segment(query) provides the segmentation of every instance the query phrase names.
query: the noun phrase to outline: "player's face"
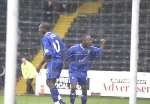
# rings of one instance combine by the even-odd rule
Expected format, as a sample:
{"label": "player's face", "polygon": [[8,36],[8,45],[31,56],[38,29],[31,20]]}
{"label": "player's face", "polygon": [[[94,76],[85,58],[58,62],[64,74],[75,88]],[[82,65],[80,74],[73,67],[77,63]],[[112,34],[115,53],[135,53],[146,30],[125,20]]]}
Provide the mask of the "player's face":
{"label": "player's face", "polygon": [[86,47],[88,47],[92,45],[92,39],[90,35],[87,35],[87,36],[83,38],[82,44]]}

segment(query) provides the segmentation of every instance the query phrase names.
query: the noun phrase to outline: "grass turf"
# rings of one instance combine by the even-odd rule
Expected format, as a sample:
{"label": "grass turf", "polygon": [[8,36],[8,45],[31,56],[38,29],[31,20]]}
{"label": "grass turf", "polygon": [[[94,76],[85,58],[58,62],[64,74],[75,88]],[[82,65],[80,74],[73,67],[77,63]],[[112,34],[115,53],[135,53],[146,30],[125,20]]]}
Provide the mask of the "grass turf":
{"label": "grass turf", "polygon": [[[16,96],[16,104],[53,104],[49,97],[50,96],[36,96],[30,95],[28,96]],[[88,97],[88,101],[87,104],[128,104],[129,100],[126,98],[109,97],[108,97]],[[150,104],[150,99],[137,99],[137,104]],[[66,104],[70,104],[69,102],[69,98],[68,96],[64,96],[63,98],[66,103]],[[75,104],[81,104],[80,101],[80,97],[77,97],[76,100]],[[4,104],[3,96],[0,96],[0,104]]]}

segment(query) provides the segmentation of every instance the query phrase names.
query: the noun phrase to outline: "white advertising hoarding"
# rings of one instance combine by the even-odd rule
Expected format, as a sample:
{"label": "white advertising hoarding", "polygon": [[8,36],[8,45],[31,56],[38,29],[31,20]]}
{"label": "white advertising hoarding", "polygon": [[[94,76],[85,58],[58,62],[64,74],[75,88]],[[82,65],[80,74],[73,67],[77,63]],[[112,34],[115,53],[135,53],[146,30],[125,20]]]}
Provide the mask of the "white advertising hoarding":
{"label": "white advertising hoarding", "polygon": [[[89,85],[88,94],[90,96],[94,96],[92,95],[101,96],[112,96],[125,97],[129,97],[130,73],[130,72],[111,71],[89,71],[88,74],[88,82],[89,80],[88,87]],[[150,73],[146,73],[138,72],[137,77],[138,75],[137,86],[137,97],[146,98],[150,98]],[[50,93],[48,88],[46,84],[46,71],[47,70],[43,69],[37,74],[36,79],[36,95],[44,94],[48,94]],[[70,83],[68,77],[68,72],[67,70],[63,70],[61,74],[61,76],[57,81],[56,85],[59,90],[60,93],[62,94],[69,95],[70,91]],[[77,95],[80,95],[81,93],[81,89],[79,85],[77,85]]]}

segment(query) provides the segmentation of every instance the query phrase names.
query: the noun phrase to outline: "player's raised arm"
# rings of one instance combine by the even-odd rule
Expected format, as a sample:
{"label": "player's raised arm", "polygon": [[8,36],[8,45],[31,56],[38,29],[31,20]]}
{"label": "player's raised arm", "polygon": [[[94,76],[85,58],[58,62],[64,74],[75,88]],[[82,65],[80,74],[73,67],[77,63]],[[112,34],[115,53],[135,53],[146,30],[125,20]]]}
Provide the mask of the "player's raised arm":
{"label": "player's raised arm", "polygon": [[101,39],[100,42],[100,48],[103,48],[104,49],[106,44],[106,40],[105,39]]}

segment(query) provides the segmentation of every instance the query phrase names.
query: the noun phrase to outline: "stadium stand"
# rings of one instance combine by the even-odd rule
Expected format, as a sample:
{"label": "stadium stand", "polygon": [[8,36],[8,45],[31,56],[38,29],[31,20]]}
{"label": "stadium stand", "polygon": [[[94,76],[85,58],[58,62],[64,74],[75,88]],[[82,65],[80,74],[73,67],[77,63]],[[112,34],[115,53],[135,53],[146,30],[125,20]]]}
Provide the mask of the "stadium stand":
{"label": "stadium stand", "polygon": [[[3,71],[3,69],[5,61],[5,46],[6,34],[5,36],[6,32],[6,11],[5,13],[6,9],[6,1],[4,0],[0,0],[0,73],[4,72]],[[3,89],[4,83],[4,76],[1,76],[0,79],[0,90]]]}
{"label": "stadium stand", "polygon": [[20,12],[19,19],[20,36],[19,47],[19,49],[18,49],[20,53],[19,53],[22,57],[22,55],[29,58],[30,59],[32,59],[33,56],[40,47],[39,43],[39,39],[38,32],[37,33],[39,23],[42,21],[42,1],[40,0],[38,2],[34,0],[22,0],[20,1],[20,5],[19,14]]}
{"label": "stadium stand", "polygon": [[0,51],[1,49],[0,56],[0,62],[1,66],[4,62],[2,61],[4,61],[5,51],[5,46],[6,34],[5,36],[6,32],[6,11],[5,13],[6,9],[6,1],[5,0],[1,0],[0,3]]}
{"label": "stadium stand", "polygon": [[[97,70],[118,71],[129,71],[130,57],[130,44],[131,14],[131,1],[129,0],[121,0],[117,1],[109,0],[103,0],[102,8],[99,14],[93,15],[83,15],[79,16],[73,24],[68,33],[64,39],[67,44],[72,44],[79,41],[79,37],[83,34],[87,33],[93,35],[94,38],[98,39],[102,38],[106,38],[107,42],[107,45],[103,55],[102,59],[93,62],[93,67],[91,68]],[[149,58],[148,58],[150,54],[148,46],[149,46],[149,34],[148,36],[149,30],[148,31],[149,26],[148,23],[150,22],[147,15],[149,12],[150,7],[147,6],[150,4],[149,0],[143,0],[142,2],[141,0],[140,20],[140,28],[139,32],[140,38],[139,49],[139,67],[138,71],[150,71],[149,68],[150,67],[148,64]],[[94,43],[98,44],[98,41]]]}

